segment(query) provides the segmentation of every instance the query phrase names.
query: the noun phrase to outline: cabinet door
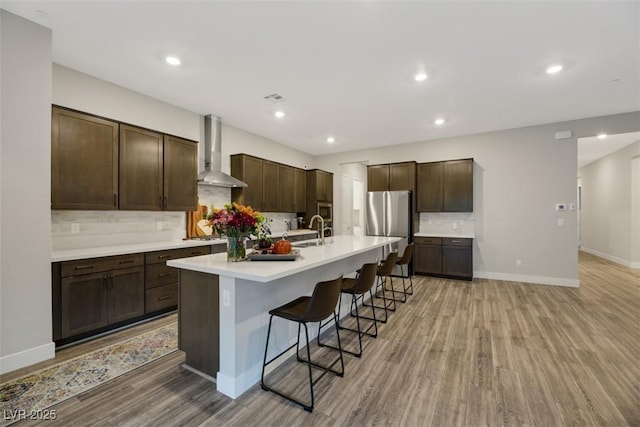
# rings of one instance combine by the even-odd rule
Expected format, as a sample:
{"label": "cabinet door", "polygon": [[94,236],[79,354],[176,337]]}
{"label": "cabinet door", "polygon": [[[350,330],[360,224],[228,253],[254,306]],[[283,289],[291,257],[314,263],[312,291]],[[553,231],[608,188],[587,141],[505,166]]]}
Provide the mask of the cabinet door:
{"label": "cabinet door", "polygon": [[417,206],[419,212],[438,212],[442,211],[443,195],[443,166],[442,162],[435,162],[433,163],[426,163],[418,164],[417,175]]}
{"label": "cabinet door", "polygon": [[153,132],[126,125],[120,125],[120,179],[119,183],[120,189],[119,208],[126,210],[162,210],[164,205],[163,194],[163,134]]}
{"label": "cabinet door", "polygon": [[389,165],[386,164],[382,165],[375,165],[367,167],[367,191],[389,191],[389,182],[390,178],[389,173]]}
{"label": "cabinet door", "polygon": [[113,324],[139,316],[144,314],[145,291],[144,276],[144,267],[136,267],[111,271],[109,275],[108,308],[108,320],[109,324]]}
{"label": "cabinet door", "polygon": [[231,155],[231,175],[245,182],[249,186],[242,188],[232,188],[231,193],[233,202],[249,206],[257,210],[263,210],[263,185],[262,160],[254,157],[241,154]]}
{"label": "cabinet door", "polygon": [[118,123],[54,107],[52,111],[51,182],[51,209],[109,210],[117,208],[118,176]]}
{"label": "cabinet door", "polygon": [[410,162],[405,163],[391,164],[389,166],[389,190],[392,191],[406,190],[411,191],[415,191],[416,171],[416,163]]}
{"label": "cabinet door", "polygon": [[192,211],[197,209],[197,143],[172,136],[165,135],[163,152],[164,162],[164,183],[163,187],[164,193],[164,209],[171,211]]}
{"label": "cabinet door", "polygon": [[323,200],[329,202],[333,202],[333,174],[324,171],[320,171],[321,179],[324,180],[324,189]]}
{"label": "cabinet door", "polygon": [[306,212],[306,172],[305,170],[294,168],[294,212],[301,213]]}
{"label": "cabinet door", "polygon": [[444,202],[443,210],[446,212],[473,212],[473,159],[464,159],[444,162]]}
{"label": "cabinet door", "polygon": [[295,212],[294,205],[294,168],[286,165],[278,165],[279,183],[279,212]]}
{"label": "cabinet door", "polygon": [[468,246],[442,246],[442,274],[447,275],[471,278],[473,274],[472,255],[472,247]]}
{"label": "cabinet door", "polygon": [[61,305],[60,309],[61,323],[61,338],[66,338],[103,327],[108,325],[107,304],[107,283],[108,273],[104,272],[64,278],[61,281],[61,290],[60,295]]}
{"label": "cabinet door", "polygon": [[265,160],[262,160],[262,172],[263,206],[262,210],[269,212],[278,212],[279,208],[279,195],[280,191],[278,183],[279,183],[279,164]]}
{"label": "cabinet door", "polygon": [[442,245],[416,245],[414,253],[414,267],[416,272],[428,274],[442,274]]}

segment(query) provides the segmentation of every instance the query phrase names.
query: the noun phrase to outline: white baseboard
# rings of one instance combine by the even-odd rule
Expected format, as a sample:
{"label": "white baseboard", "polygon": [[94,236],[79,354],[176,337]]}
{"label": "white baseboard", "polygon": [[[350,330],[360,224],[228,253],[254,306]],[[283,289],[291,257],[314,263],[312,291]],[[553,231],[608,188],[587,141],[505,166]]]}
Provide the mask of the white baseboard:
{"label": "white baseboard", "polygon": [[633,262],[608,254],[592,249],[584,247],[581,247],[580,250],[585,252],[613,262],[624,266],[630,268],[636,269],[640,268],[640,262]]}
{"label": "white baseboard", "polygon": [[0,358],[0,374],[4,374],[25,367],[53,358],[55,355],[55,343],[51,342],[51,343],[5,356]]}
{"label": "white baseboard", "polygon": [[579,279],[558,278],[554,277],[542,276],[524,275],[504,273],[474,271],[474,278],[478,278],[495,280],[510,281],[556,286],[573,287],[579,287],[580,283]]}

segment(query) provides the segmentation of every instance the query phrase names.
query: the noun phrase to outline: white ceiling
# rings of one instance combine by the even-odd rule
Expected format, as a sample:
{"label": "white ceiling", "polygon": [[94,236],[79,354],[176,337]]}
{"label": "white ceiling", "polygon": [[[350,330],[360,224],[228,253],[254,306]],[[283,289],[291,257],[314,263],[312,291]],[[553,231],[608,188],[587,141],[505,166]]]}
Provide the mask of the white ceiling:
{"label": "white ceiling", "polygon": [[[283,143],[313,155],[425,140],[640,110],[639,28],[640,2],[427,2],[375,1],[326,2],[100,1],[29,1],[3,0],[2,8],[53,29],[53,61],[201,114],[219,114],[226,123]],[[171,67],[163,61],[168,53],[182,58],[183,66]],[[547,65],[562,63],[566,69],[556,75],[545,75]],[[275,92],[285,99],[275,106],[262,98]],[[416,83],[412,76],[421,69],[430,74],[426,82]],[[288,113],[282,120],[272,117],[277,107]],[[448,122],[437,128],[432,121],[442,115]],[[324,142],[328,134],[336,137],[334,145]]]}
{"label": "white ceiling", "polygon": [[580,138],[577,140],[578,146],[578,168],[585,166],[597,160],[640,140],[640,131],[613,135],[607,135],[605,139],[601,139],[596,136],[592,137]]}

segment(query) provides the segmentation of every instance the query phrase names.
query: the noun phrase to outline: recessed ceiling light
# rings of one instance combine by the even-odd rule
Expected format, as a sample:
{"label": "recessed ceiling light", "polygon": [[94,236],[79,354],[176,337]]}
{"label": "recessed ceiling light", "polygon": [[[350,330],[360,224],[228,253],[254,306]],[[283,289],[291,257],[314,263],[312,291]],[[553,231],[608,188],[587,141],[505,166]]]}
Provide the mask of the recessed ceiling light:
{"label": "recessed ceiling light", "polygon": [[563,66],[558,64],[550,66],[546,69],[546,73],[549,74],[555,74],[559,72],[563,69]]}
{"label": "recessed ceiling light", "polygon": [[327,138],[327,143],[333,143],[335,142],[335,138],[331,136]]}
{"label": "recessed ceiling light", "polygon": [[607,138],[607,134],[601,133],[602,134],[598,134],[597,137],[599,139],[603,139]]}
{"label": "recessed ceiling light", "polygon": [[283,118],[285,115],[284,111],[279,110],[274,113],[274,114],[275,117],[279,118]]}
{"label": "recessed ceiling light", "polygon": [[429,77],[428,76],[426,73],[420,72],[421,73],[417,73],[414,77],[415,81],[420,82],[425,80]]}
{"label": "recessed ceiling light", "polygon": [[434,124],[438,126],[440,126],[444,124],[445,123],[445,119],[441,118],[436,118],[438,119],[434,120]]}
{"label": "recessed ceiling light", "polygon": [[167,56],[169,57],[166,57],[166,62],[171,65],[177,66],[181,64],[181,62],[179,58],[171,56]]}

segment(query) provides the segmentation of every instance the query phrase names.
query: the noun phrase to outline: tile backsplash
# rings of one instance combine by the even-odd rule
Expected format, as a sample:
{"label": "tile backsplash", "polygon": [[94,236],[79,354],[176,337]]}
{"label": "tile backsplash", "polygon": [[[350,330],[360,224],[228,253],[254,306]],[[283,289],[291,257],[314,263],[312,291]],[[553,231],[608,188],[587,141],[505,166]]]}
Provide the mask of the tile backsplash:
{"label": "tile backsplash", "polygon": [[420,213],[420,218],[419,231],[423,233],[452,234],[468,234],[475,235],[475,215],[472,213]]}
{"label": "tile backsplash", "polygon": [[104,211],[52,210],[51,214],[53,250],[75,249],[157,242],[174,241],[186,238],[186,216],[184,212],[121,211]]}
{"label": "tile backsplash", "polygon": [[[53,250],[62,250],[124,245],[142,243],[167,242],[184,239],[186,235],[186,212],[121,211],[91,211],[69,210],[51,210]],[[231,201],[231,188],[204,186],[199,186],[199,204],[209,207],[214,206],[219,209]],[[285,220],[295,221],[295,214],[291,213],[262,212],[269,220],[272,232],[276,233],[286,231],[287,227]]]}

